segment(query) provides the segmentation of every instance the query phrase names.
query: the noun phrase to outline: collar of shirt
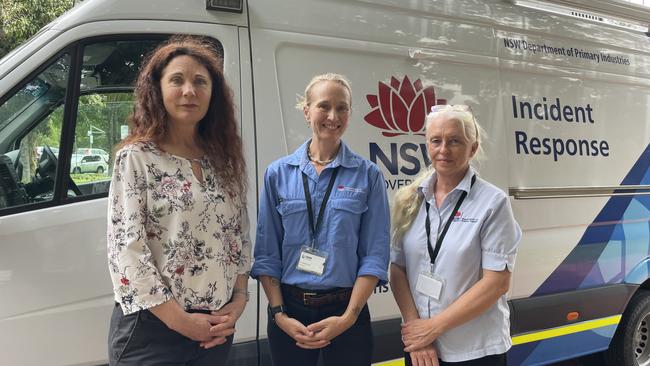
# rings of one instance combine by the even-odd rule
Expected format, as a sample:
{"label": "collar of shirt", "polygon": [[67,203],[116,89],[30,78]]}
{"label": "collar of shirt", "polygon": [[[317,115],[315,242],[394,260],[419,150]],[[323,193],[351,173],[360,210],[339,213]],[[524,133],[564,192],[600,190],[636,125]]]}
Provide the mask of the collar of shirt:
{"label": "collar of shirt", "polygon": [[[306,173],[310,178],[318,180],[318,176],[313,168],[310,169],[311,165],[307,155],[307,147],[311,140],[311,138],[304,143],[292,154],[289,157],[286,161],[287,164],[295,166],[299,166],[301,171]],[[329,168],[334,168],[340,165],[346,168],[358,168],[361,164],[359,157],[354,154],[341,139],[341,145],[338,153],[334,161],[327,166]]]}
{"label": "collar of shirt", "polygon": [[[432,203],[433,195],[433,190],[432,188],[437,178],[437,174],[434,169],[432,174],[428,177],[424,179],[418,188],[418,190],[424,197],[428,202]],[[465,175],[461,181],[454,189],[452,192],[461,191],[465,191],[469,194],[471,187],[471,179],[474,174],[476,174],[473,168],[470,165]]]}

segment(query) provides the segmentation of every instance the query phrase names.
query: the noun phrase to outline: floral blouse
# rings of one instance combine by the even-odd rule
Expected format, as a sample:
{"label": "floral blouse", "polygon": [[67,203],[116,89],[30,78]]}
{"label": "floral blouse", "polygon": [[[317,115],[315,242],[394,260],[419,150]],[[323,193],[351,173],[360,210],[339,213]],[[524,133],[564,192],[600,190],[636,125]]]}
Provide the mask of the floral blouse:
{"label": "floral blouse", "polygon": [[230,300],[237,275],[249,273],[251,248],[248,215],[245,207],[238,208],[216,181],[214,169],[207,158],[199,159],[203,175],[203,184],[194,176],[190,160],[172,155],[159,149],[152,143],[137,143],[123,147],[117,154],[109,194],[108,223],[108,263],[116,300],[126,314],[153,307],[174,298],[185,309],[217,310]]}

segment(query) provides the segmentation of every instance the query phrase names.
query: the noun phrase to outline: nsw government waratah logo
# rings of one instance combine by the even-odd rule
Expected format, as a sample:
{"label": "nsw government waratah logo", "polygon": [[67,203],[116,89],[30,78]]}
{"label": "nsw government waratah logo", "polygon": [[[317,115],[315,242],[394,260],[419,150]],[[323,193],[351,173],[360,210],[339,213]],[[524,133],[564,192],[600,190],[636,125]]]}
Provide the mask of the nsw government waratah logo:
{"label": "nsw government waratah logo", "polygon": [[432,106],[439,104],[447,104],[445,99],[436,99],[435,92],[433,86],[424,87],[419,78],[412,84],[407,75],[401,81],[391,76],[390,86],[380,81],[378,85],[378,95],[370,94],[366,96],[369,104],[373,109],[363,118],[367,123],[382,130],[382,135],[389,137],[404,135],[424,135],[425,118]]}

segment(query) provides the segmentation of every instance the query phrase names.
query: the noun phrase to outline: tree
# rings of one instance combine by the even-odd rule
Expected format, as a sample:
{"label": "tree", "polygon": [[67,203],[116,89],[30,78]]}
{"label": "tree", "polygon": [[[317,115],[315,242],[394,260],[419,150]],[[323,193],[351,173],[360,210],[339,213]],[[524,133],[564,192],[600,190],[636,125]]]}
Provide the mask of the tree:
{"label": "tree", "polygon": [[72,8],[75,2],[74,0],[1,0],[0,5],[0,58],[35,34],[43,27],[55,19],[66,11]]}

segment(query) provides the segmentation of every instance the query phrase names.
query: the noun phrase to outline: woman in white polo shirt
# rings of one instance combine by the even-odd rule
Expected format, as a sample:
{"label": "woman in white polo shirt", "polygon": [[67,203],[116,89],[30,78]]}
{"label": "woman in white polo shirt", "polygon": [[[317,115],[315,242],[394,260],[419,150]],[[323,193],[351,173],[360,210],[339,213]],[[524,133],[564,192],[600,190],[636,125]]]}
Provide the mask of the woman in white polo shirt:
{"label": "woman in white polo shirt", "polygon": [[508,291],[521,231],[513,216],[507,195],[503,191],[480,178],[469,163],[481,152],[482,131],[469,107],[462,105],[433,106],[426,122],[426,135],[428,152],[433,168],[423,174],[410,185],[398,191],[393,208],[393,218],[390,281],[392,290],[403,317],[402,334],[407,365],[506,365],[506,351],[511,347],[509,328],[509,312],[505,294]]}

